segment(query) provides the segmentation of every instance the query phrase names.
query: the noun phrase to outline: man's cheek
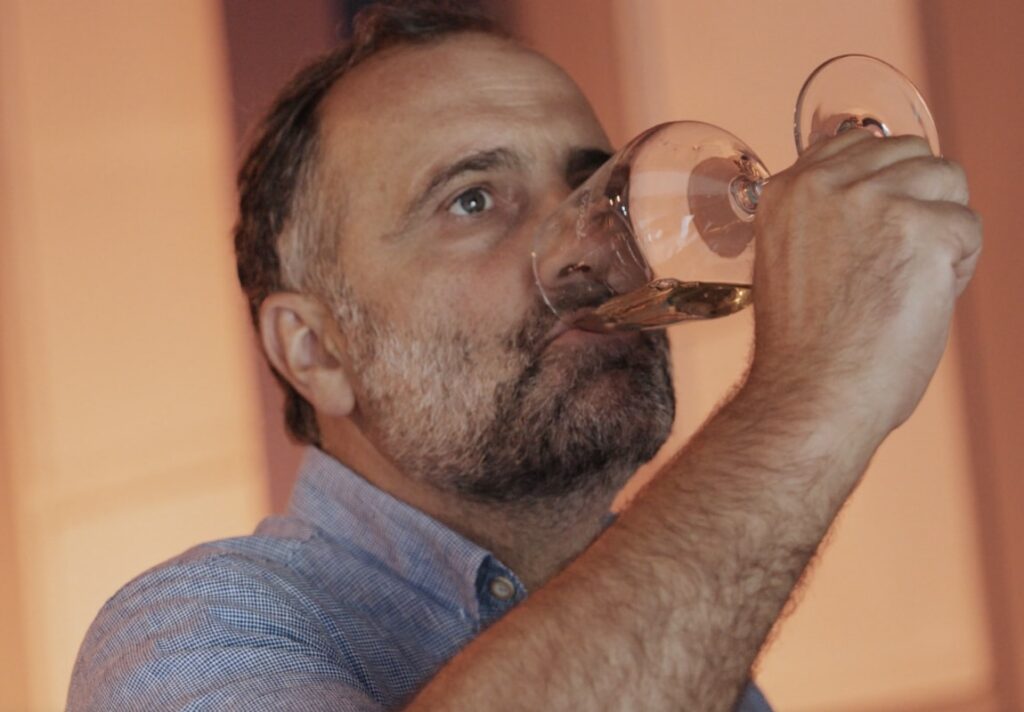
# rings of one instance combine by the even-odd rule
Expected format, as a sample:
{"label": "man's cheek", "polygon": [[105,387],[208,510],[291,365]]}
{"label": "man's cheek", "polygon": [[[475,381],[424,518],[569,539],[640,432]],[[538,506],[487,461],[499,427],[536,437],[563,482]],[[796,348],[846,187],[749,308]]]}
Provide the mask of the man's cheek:
{"label": "man's cheek", "polygon": [[521,321],[524,315],[541,296],[535,283],[528,250],[514,250],[510,248],[495,251],[462,285],[464,298],[475,300],[480,308],[488,313],[490,318],[506,323]]}

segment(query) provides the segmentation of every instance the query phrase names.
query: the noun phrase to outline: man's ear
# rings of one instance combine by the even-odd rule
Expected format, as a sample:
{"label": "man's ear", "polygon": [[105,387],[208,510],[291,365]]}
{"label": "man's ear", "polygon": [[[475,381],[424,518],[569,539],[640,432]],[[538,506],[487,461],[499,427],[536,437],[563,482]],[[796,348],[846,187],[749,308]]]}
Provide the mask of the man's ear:
{"label": "man's ear", "polygon": [[277,292],[264,299],[259,312],[260,334],[263,347],[271,364],[314,408],[320,414],[333,417],[347,416],[353,411],[355,404],[354,392],[338,329],[331,314],[320,301],[310,296],[291,292]]}

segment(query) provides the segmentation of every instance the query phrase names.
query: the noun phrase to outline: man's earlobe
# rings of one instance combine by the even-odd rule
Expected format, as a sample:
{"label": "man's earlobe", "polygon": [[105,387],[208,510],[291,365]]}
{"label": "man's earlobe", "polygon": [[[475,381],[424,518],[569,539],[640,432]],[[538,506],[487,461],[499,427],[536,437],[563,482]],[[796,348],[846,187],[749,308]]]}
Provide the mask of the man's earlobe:
{"label": "man's earlobe", "polygon": [[261,305],[259,317],[262,346],[271,364],[322,416],[341,417],[349,415],[355,407],[355,398],[347,364],[331,314],[318,300],[310,296],[291,292],[278,292],[267,297]]}

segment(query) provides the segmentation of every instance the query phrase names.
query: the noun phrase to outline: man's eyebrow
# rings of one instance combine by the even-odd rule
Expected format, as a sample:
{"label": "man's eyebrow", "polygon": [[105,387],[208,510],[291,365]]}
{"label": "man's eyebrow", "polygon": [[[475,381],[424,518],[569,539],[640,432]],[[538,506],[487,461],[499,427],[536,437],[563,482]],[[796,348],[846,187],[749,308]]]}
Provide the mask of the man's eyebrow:
{"label": "man's eyebrow", "polygon": [[583,183],[587,178],[610,158],[613,154],[603,149],[590,147],[572,148],[567,160],[565,178],[567,185],[574,189]]}

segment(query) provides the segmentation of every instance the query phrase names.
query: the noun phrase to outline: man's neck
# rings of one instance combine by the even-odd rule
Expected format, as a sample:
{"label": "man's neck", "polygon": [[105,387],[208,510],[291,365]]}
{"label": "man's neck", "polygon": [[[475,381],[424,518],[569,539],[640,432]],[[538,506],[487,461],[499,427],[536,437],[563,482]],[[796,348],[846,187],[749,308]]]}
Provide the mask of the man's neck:
{"label": "man's neck", "polygon": [[447,512],[428,513],[492,553],[516,573],[529,591],[537,590],[580,554],[605,528],[614,493],[604,496],[580,497],[573,501],[563,500],[535,503],[525,506],[485,504],[461,500],[452,504]]}
{"label": "man's neck", "polygon": [[536,590],[542,586],[585,549],[603,531],[615,492],[597,491],[526,503],[498,504],[467,500],[456,493],[439,490],[428,483],[407,476],[388,460],[358,428],[350,424],[324,433],[323,449],[373,485],[430,516],[493,554],[519,577],[528,590]]}

